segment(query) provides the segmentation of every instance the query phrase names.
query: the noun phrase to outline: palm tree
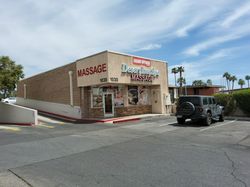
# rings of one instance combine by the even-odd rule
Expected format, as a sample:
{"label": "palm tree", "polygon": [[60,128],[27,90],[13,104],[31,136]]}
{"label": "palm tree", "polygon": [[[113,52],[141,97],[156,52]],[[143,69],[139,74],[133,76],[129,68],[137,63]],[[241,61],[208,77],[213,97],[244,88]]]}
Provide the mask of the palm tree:
{"label": "palm tree", "polygon": [[177,83],[182,84],[186,84],[186,82],[185,78],[182,77],[177,79]]}
{"label": "palm tree", "polygon": [[207,80],[207,85],[211,86],[212,84],[212,80],[210,79]]}
{"label": "palm tree", "polygon": [[[179,66],[178,68],[177,66],[177,69],[180,74],[180,79],[179,77],[180,83],[179,81],[180,87],[180,95],[184,94],[183,93],[182,89],[183,81],[184,80],[182,76],[182,74],[184,71],[184,67],[183,66]],[[177,80],[177,82],[178,82],[178,81]]]}
{"label": "palm tree", "polygon": [[175,87],[177,85],[176,82],[176,74],[178,73],[178,69],[176,68],[172,68],[171,74],[172,73],[173,73],[175,78]]}
{"label": "palm tree", "polygon": [[238,83],[241,87],[242,90],[243,86],[244,84],[245,86],[245,81],[243,79],[239,79]]}
{"label": "palm tree", "polygon": [[205,86],[207,84],[205,83],[201,80],[196,80],[194,81],[193,81],[192,85],[195,86]]}
{"label": "palm tree", "polygon": [[229,92],[230,86],[229,84],[230,84],[229,80],[231,76],[228,72],[226,72],[223,74],[223,78],[226,78],[228,90]]}
{"label": "palm tree", "polygon": [[230,81],[232,81],[232,91],[234,88],[234,83],[237,79],[237,77],[233,75],[233,76],[230,77]]}
{"label": "palm tree", "polygon": [[248,84],[248,88],[250,88],[249,85],[250,75],[246,75],[245,78],[247,80]]}

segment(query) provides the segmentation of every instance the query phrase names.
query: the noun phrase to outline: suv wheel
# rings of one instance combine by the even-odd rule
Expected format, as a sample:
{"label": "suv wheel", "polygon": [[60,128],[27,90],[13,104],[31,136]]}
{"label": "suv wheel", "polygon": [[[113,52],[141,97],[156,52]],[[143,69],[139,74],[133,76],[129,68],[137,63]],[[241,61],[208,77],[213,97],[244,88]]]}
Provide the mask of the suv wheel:
{"label": "suv wheel", "polygon": [[204,123],[206,126],[210,126],[212,123],[212,117],[211,112],[210,114],[208,111],[207,116],[204,121]]}
{"label": "suv wheel", "polygon": [[179,124],[184,124],[185,123],[185,119],[183,118],[177,118],[178,125]]}
{"label": "suv wheel", "polygon": [[224,121],[224,111],[222,111],[220,116],[219,117],[219,121],[222,122]]}

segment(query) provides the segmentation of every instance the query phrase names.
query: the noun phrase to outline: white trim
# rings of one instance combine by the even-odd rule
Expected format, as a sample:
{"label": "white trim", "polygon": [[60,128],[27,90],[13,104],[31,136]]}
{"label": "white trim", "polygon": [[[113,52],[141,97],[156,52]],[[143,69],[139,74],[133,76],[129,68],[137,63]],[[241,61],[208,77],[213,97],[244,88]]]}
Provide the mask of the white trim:
{"label": "white trim", "polygon": [[24,99],[28,99],[27,98],[26,85],[27,84],[22,85],[24,86]]}
{"label": "white trim", "polygon": [[73,72],[71,71],[67,72],[69,73],[69,78],[70,92],[70,105],[73,106],[73,85],[72,78]]}

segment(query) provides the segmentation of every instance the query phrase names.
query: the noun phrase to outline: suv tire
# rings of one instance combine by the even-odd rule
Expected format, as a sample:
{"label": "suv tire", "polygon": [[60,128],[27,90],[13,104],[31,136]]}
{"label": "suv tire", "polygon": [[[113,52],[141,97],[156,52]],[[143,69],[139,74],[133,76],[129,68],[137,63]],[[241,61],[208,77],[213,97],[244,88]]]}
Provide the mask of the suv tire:
{"label": "suv tire", "polygon": [[178,125],[179,124],[184,124],[185,123],[185,119],[183,118],[177,118]]}
{"label": "suv tire", "polygon": [[210,126],[212,123],[212,116],[210,112],[208,112],[206,118],[204,119],[204,123],[206,126]]}

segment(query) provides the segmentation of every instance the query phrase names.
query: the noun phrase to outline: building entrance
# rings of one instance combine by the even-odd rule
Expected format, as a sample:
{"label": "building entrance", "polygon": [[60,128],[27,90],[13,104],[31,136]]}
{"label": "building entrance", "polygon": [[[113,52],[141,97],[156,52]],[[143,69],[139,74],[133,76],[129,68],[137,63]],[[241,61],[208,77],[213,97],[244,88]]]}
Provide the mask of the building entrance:
{"label": "building entrance", "polygon": [[103,103],[104,113],[104,117],[113,117],[114,115],[114,104],[113,99],[114,101],[114,97],[113,93],[103,93]]}

